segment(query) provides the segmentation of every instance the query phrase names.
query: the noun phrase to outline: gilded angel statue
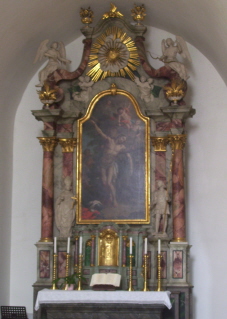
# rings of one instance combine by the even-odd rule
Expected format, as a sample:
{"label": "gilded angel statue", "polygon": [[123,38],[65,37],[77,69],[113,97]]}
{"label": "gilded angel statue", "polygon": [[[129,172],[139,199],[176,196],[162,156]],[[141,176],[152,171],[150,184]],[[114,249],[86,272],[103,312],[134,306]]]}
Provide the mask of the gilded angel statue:
{"label": "gilded angel statue", "polygon": [[159,59],[171,68],[176,72],[177,72],[182,79],[186,81],[189,78],[186,67],[183,63],[179,62],[177,58],[177,54],[181,55],[183,59],[187,60],[190,62],[192,62],[190,54],[186,43],[182,37],[178,36],[176,36],[176,40],[174,41],[170,38],[165,39],[167,40],[162,39],[162,57]]}
{"label": "gilded angel statue", "polygon": [[44,86],[44,81],[47,79],[48,75],[60,68],[62,68],[62,64],[65,65],[71,63],[71,61],[67,59],[66,58],[65,46],[64,46],[63,42],[53,42],[48,48],[48,44],[49,40],[47,39],[43,41],[42,41],[38,49],[34,62],[41,61],[44,57],[48,57],[48,61],[47,65],[38,73],[40,83],[35,86],[40,87]]}

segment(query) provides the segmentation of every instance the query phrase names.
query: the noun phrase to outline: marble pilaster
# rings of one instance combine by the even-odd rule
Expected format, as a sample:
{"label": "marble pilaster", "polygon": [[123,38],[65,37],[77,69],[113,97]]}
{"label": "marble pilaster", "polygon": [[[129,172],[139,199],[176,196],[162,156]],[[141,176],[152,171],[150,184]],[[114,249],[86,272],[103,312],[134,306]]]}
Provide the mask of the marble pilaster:
{"label": "marble pilaster", "polygon": [[57,144],[57,139],[54,137],[38,137],[39,141],[43,148],[43,162],[42,185],[42,212],[41,233],[41,237],[40,241],[46,241],[44,242],[52,241],[53,237],[53,219],[54,215],[53,202],[54,184],[53,181],[54,177],[53,164],[54,150]]}
{"label": "marble pilaster", "polygon": [[160,180],[162,180],[166,185],[166,148],[168,141],[168,137],[151,137],[153,148],[154,146],[155,156],[155,181]]}
{"label": "marble pilaster", "polygon": [[172,181],[172,201],[173,223],[173,241],[182,242],[186,241],[185,213],[185,204],[184,181],[184,173],[183,154],[183,150],[186,140],[186,135],[172,135],[168,138],[173,152]]}
{"label": "marble pilaster", "polygon": [[73,177],[73,153],[74,149],[76,146],[76,138],[64,138],[60,139],[59,140],[59,144],[60,144],[62,148],[63,158],[63,162],[62,175],[63,179],[68,176]]}

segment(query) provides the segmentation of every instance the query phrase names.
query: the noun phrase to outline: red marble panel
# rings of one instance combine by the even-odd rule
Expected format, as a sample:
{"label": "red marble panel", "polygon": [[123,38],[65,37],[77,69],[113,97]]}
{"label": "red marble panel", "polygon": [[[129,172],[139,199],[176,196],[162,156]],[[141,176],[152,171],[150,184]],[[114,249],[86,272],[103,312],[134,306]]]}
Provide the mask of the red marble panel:
{"label": "red marble panel", "polygon": [[44,130],[47,131],[51,130],[55,130],[55,123],[53,122],[44,122]]}
{"label": "red marble panel", "polygon": [[57,132],[59,133],[63,133],[67,132],[71,133],[73,130],[73,125],[70,123],[67,123],[63,124],[57,124]]}
{"label": "red marble panel", "polygon": [[48,250],[40,250],[39,253],[39,277],[42,278],[50,278],[50,251]]}
{"label": "red marble panel", "polygon": [[183,251],[181,250],[174,250],[173,253],[173,278],[177,278],[182,279],[183,277]]}
{"label": "red marble panel", "polygon": [[177,119],[175,119],[170,122],[160,122],[156,123],[156,130],[160,132],[170,131],[171,128],[184,128],[185,124],[181,121],[183,120]]}

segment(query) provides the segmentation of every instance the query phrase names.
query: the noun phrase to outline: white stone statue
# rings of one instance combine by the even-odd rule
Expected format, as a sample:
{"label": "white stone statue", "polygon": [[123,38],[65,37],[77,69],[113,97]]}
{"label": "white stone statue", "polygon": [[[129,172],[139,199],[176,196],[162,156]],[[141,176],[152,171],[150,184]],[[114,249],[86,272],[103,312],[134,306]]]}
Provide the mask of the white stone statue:
{"label": "white stone statue", "polygon": [[49,49],[47,45],[49,41],[47,38],[46,40],[42,41],[37,51],[37,53],[34,62],[35,64],[39,59],[39,61],[46,57],[49,59],[47,64],[39,73],[39,79],[40,83],[35,86],[40,87],[42,87],[49,74],[50,74],[58,69],[62,68],[62,65],[66,65],[72,62],[66,58],[65,46],[64,46],[63,42],[54,42],[50,45]]}
{"label": "white stone statue", "polygon": [[80,92],[74,92],[72,96],[73,96],[73,99],[77,101],[88,102],[89,100],[89,95],[92,90],[92,87],[94,83],[90,78],[89,76],[80,76],[79,78],[79,82],[78,84],[82,91]]}
{"label": "white stone statue", "polygon": [[146,79],[146,77],[145,76],[141,76],[139,80],[139,78],[135,76],[135,78],[134,80],[138,87],[140,92],[140,98],[146,102],[147,103],[152,102],[154,99],[154,97],[151,92],[154,87],[153,83],[153,79],[151,78]]}
{"label": "white stone statue", "polygon": [[72,227],[75,220],[75,211],[74,206],[76,202],[72,192],[72,181],[71,177],[67,176],[64,180],[64,189],[59,196],[56,201],[55,212],[55,219],[56,225],[60,233],[60,237],[70,237],[72,233]]}
{"label": "white stone statue", "polygon": [[183,38],[179,36],[176,36],[176,40],[174,41],[170,38],[165,39],[167,40],[162,39],[162,57],[159,59],[171,68],[176,72],[177,72],[182,79],[186,81],[189,77],[187,73],[187,70],[184,64],[178,61],[177,56],[177,54],[179,54],[184,58],[182,59],[186,59],[190,62],[192,62],[190,54],[188,50],[187,45]]}
{"label": "white stone statue", "polygon": [[[169,198],[168,193],[163,181],[158,179],[157,184],[157,189],[154,193],[154,197],[153,201],[155,220],[155,231],[154,235],[162,233],[164,235],[166,235],[167,225],[167,221],[169,214],[170,216],[169,205]],[[162,231],[160,232],[159,230],[161,222],[162,219]]]}

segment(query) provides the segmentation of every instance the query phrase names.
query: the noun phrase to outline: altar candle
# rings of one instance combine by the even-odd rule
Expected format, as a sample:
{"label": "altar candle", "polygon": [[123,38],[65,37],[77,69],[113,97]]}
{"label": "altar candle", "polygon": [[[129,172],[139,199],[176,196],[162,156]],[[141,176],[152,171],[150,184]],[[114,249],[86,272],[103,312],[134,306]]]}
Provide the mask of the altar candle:
{"label": "altar candle", "polygon": [[144,254],[147,255],[147,238],[145,238],[145,243],[144,250]]}
{"label": "altar candle", "polygon": [[70,250],[70,237],[68,237],[67,248],[67,254],[69,254]]}
{"label": "altar candle", "polygon": [[57,237],[54,237],[54,254],[58,253],[57,252]]}
{"label": "altar candle", "polygon": [[130,255],[132,255],[132,237],[130,237]]}
{"label": "altar candle", "polygon": [[82,252],[82,236],[80,236],[79,243],[79,253],[81,256]]}
{"label": "altar candle", "polygon": [[161,252],[161,241],[162,240],[158,239],[158,254],[162,253]]}

